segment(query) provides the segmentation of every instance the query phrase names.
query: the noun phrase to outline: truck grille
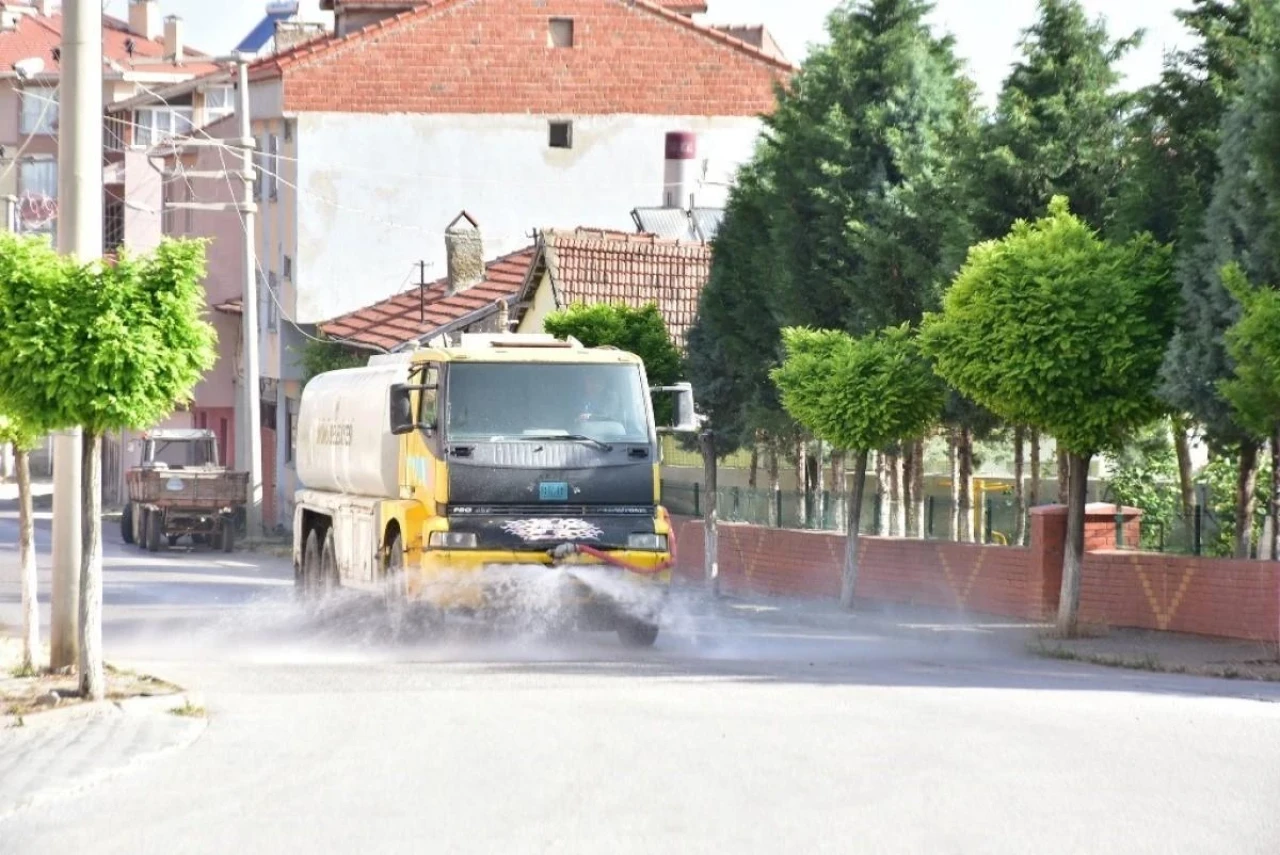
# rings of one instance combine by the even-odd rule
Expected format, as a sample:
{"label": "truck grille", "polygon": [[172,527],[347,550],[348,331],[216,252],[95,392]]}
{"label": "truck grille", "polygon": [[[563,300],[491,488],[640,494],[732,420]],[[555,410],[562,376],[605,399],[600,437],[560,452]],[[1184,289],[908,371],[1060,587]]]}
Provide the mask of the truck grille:
{"label": "truck grille", "polygon": [[448,505],[445,512],[450,516],[501,516],[550,517],[631,516],[652,518],[656,513],[656,507],[651,505],[579,505],[557,503],[553,505],[549,504],[519,505]]}

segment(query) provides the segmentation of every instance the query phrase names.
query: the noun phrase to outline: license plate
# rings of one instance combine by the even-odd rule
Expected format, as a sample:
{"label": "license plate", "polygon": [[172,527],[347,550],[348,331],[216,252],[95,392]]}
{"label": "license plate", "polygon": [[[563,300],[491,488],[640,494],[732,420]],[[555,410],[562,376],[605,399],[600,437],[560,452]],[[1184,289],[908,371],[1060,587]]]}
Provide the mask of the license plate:
{"label": "license plate", "polygon": [[175,492],[181,492],[184,488],[184,483],[182,479],[176,478],[170,478],[166,485],[167,490]]}
{"label": "license plate", "polygon": [[539,499],[542,501],[567,501],[569,497],[568,483],[564,482],[541,482],[539,485]]}

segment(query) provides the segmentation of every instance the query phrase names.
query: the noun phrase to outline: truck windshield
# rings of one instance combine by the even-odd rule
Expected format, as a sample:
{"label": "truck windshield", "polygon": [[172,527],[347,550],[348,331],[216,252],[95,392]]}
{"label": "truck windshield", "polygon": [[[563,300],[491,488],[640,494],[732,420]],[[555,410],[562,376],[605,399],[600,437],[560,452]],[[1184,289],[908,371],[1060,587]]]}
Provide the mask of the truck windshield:
{"label": "truck windshield", "polygon": [[165,465],[168,469],[207,467],[215,464],[212,442],[200,440],[151,440],[152,446],[149,451],[151,460]]}
{"label": "truck windshield", "polygon": [[604,442],[649,442],[650,429],[645,390],[638,365],[485,363],[454,363],[449,369],[447,388],[446,436],[451,439],[495,440],[527,437],[545,440],[558,436],[585,437]]}

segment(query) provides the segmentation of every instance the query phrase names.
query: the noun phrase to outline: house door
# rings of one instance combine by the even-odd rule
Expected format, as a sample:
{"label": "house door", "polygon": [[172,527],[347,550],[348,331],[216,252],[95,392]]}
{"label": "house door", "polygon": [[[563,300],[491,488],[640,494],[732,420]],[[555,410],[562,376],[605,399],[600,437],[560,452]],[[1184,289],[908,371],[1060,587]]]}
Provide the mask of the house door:
{"label": "house door", "polygon": [[276,430],[264,426],[261,431],[262,456],[263,496],[262,510],[263,524],[270,532],[278,523],[276,516],[277,509],[276,494],[277,475],[276,470]]}

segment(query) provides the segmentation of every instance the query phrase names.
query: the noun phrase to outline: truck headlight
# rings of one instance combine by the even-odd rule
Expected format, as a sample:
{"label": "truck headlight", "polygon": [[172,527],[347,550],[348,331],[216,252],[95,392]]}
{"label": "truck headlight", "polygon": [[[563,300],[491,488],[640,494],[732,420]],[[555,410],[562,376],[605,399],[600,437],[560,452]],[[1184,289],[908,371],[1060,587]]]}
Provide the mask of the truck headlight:
{"label": "truck headlight", "polygon": [[433,548],[458,549],[472,549],[477,547],[477,534],[465,532],[448,532],[436,531],[430,533],[429,546]]}
{"label": "truck headlight", "polygon": [[666,551],[667,547],[667,539],[665,535],[650,533],[634,533],[629,535],[627,545],[629,549],[652,551]]}

